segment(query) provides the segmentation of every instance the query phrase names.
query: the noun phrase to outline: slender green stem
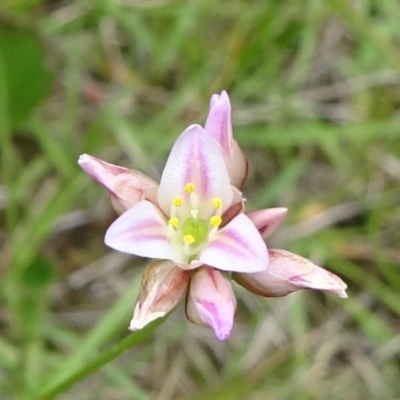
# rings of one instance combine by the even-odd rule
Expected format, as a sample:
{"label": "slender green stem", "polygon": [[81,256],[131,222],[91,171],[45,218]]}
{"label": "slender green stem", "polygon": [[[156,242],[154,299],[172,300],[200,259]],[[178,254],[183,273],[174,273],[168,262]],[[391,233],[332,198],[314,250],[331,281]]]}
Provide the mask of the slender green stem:
{"label": "slender green stem", "polygon": [[89,362],[82,368],[63,380],[57,383],[46,391],[40,394],[35,398],[38,400],[50,400],[55,398],[55,397],[71,387],[76,383],[82,380],[102,367],[102,366],[115,359],[124,353],[137,345],[147,338],[152,331],[153,331],[163,322],[164,318],[162,318],[150,324],[143,329],[130,334],[124,338],[119,342],[90,362]]}
{"label": "slender green stem", "polygon": [[0,94],[0,142],[1,168],[3,176],[3,181],[5,185],[7,206],[5,212],[7,230],[10,235],[16,225],[17,217],[17,211],[15,202],[13,197],[14,193],[12,189],[13,180],[14,150],[12,144],[11,130],[9,114],[8,95],[8,86],[7,84],[5,67],[2,59],[0,56],[0,85],[1,89]]}

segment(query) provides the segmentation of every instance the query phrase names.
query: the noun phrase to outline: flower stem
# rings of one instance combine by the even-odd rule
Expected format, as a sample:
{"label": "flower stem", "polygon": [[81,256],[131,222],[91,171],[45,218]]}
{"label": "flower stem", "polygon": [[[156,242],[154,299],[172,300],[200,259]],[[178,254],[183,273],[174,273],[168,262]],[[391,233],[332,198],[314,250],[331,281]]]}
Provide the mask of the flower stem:
{"label": "flower stem", "polygon": [[151,323],[143,329],[130,334],[124,338],[119,342],[90,362],[89,362],[82,368],[68,377],[58,382],[43,393],[42,393],[37,396],[37,400],[49,400],[53,399],[60,394],[99,369],[104,365],[113,360],[140,343],[144,340],[163,322],[164,318],[163,318]]}

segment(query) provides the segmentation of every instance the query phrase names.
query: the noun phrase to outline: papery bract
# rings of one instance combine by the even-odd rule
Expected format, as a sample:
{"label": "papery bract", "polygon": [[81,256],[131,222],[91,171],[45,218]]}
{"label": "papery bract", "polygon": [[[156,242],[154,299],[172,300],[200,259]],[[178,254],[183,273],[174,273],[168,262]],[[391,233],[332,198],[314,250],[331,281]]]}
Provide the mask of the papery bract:
{"label": "papery bract", "polygon": [[339,277],[328,271],[314,264],[310,261],[300,256],[284,250],[275,250],[269,250],[269,255],[270,263],[267,270],[257,273],[244,274],[236,273],[232,274],[233,279],[242,286],[256,294],[266,297],[279,297],[303,289],[313,289],[325,291],[343,298],[347,297],[346,291],[347,286]]}
{"label": "papery bract", "polygon": [[210,267],[203,266],[197,269],[193,274],[191,279],[189,292],[187,296],[186,309],[187,318],[192,322],[201,326],[208,326],[212,328],[217,338],[221,340],[228,340],[233,325],[236,306],[236,300],[229,279],[222,273]]}

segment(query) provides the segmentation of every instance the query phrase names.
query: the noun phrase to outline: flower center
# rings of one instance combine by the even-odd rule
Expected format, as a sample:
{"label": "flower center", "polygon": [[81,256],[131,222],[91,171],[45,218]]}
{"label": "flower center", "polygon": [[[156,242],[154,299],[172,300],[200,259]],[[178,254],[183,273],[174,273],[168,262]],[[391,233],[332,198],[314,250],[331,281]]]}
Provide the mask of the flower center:
{"label": "flower center", "polygon": [[205,219],[189,217],[183,222],[182,227],[183,241],[190,244],[195,243],[203,243],[206,239],[208,234],[209,228]]}
{"label": "flower center", "polygon": [[[206,215],[200,215],[200,209],[211,209],[207,204],[200,204],[199,197],[196,191],[196,186],[192,183],[187,183],[183,190],[189,195],[188,204],[184,204],[184,199],[179,196],[175,197],[172,201],[170,212],[170,218],[168,221],[168,234],[170,238],[180,249],[187,261],[195,259],[202,250],[205,244],[212,239],[222,222],[221,213],[222,215],[222,200],[214,197],[211,201],[212,215],[208,210]],[[183,205],[187,206],[183,209]]]}

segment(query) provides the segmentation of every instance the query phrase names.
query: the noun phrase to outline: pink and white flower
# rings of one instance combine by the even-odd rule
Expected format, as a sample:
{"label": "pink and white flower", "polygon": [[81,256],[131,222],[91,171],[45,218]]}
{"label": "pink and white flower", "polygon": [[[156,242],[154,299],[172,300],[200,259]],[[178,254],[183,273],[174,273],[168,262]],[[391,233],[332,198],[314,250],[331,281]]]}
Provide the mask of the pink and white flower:
{"label": "pink and white flower", "polygon": [[198,125],[192,125],[176,140],[168,159],[157,192],[157,205],[147,200],[140,201],[118,218],[109,228],[105,237],[105,244],[119,251],[144,257],[170,260],[183,269],[193,269],[205,264],[220,270],[242,272],[259,272],[265,270],[268,263],[268,255],[264,241],[252,221],[241,212],[224,225],[224,214],[234,203],[236,189],[232,187],[222,154],[215,141]]}
{"label": "pink and white flower", "polygon": [[239,284],[259,295],[267,297],[283,296],[300,289],[318,289],[346,298],[346,285],[340,278],[301,257],[283,250],[268,250],[263,240],[275,230],[285,217],[287,208],[272,208],[244,214],[244,202],[240,190],[247,176],[247,159],[232,136],[231,109],[228,94],[224,91],[219,95],[212,95],[209,114],[204,128],[198,125],[189,126],[177,139],[168,158],[159,184],[140,172],[113,165],[88,155],[81,156],[78,163],[91,177],[107,189],[116,208],[122,215],[109,227],[104,242],[113,249],[130,254],[157,259],[146,270],[143,276],[141,289],[130,326],[131,330],[140,329],[153,320],[168,314],[186,294],[186,314],[189,320],[199,325],[211,327],[218,339],[225,340],[229,337],[233,324],[236,302],[230,280],[230,276]]}

